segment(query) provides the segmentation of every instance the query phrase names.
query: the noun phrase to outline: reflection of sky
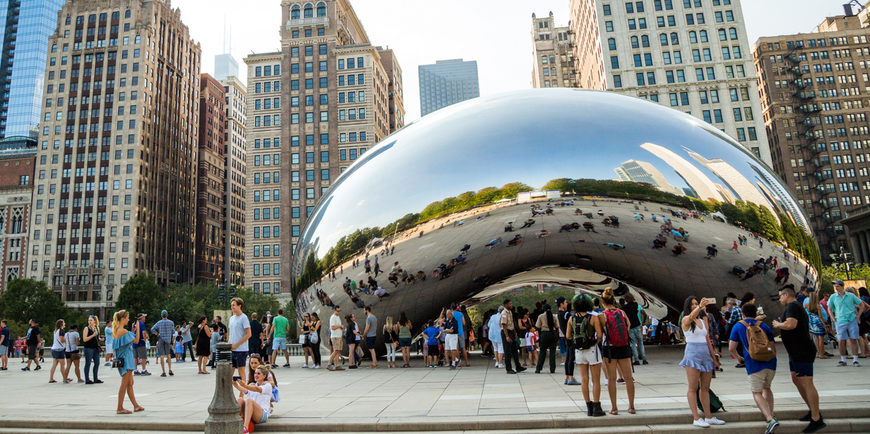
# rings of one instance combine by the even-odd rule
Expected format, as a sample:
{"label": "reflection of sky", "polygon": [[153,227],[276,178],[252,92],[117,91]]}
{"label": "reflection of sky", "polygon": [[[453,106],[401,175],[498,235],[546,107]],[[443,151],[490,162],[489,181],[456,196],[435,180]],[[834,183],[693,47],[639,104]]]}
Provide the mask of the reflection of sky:
{"label": "reflection of sky", "polygon": [[523,182],[537,189],[554,178],[613,180],[613,169],[628,159],[647,161],[656,167],[672,185],[682,190],[687,184],[668,164],[639,146],[645,143],[652,143],[669,149],[687,161],[716,183],[720,183],[716,175],[692,159],[684,146],[708,159],[721,158],[750,180],[758,176],[752,166],[769,170],[747,150],[710,125],[678,111],[639,99],[605,92],[562,89],[535,89],[479,98],[446,108],[405,127],[368,152],[338,180],[328,194],[328,207],[338,207],[317,216],[320,221],[319,234],[303,233],[303,245],[314,236],[321,238],[318,249],[328,249],[342,236],[361,228],[386,225],[409,213],[420,212],[430,203],[487,187],[498,187],[511,182]]}

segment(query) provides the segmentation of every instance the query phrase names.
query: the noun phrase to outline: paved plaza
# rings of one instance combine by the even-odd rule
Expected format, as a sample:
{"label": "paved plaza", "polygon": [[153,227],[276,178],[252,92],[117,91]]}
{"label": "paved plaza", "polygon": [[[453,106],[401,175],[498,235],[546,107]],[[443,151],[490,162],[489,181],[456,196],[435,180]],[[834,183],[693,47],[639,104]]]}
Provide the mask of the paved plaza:
{"label": "paved plaza", "polygon": [[[414,358],[410,369],[382,369],[333,372],[300,368],[302,357],[291,357],[292,369],[278,368],[275,373],[283,397],[263,430],[284,425],[303,431],[319,431],[311,427],[340,424],[351,431],[353,426],[410,422],[436,424],[463,421],[508,421],[551,420],[555,418],[585,418],[585,406],[579,386],[565,386],[562,367],[554,374],[534,374],[531,370],[518,375],[506,375],[503,369],[494,369],[492,361],[473,354],[470,367],[455,370],[422,368],[422,359]],[[136,377],[134,386],[139,402],[147,411],[130,415],[115,415],[115,408],[119,379],[115,371],[101,367],[103,385],[49,384],[47,368],[36,372],[20,372],[17,361],[12,361],[10,371],[0,372],[3,402],[0,406],[0,432],[14,421],[39,419],[39,423],[62,422],[66,423],[87,422],[126,423],[166,430],[195,426],[205,420],[214,389],[214,375],[196,375],[194,363],[173,364],[174,377],[160,378],[160,366],[150,365],[151,377]],[[652,417],[690,414],[685,400],[686,376],[678,364],[682,356],[683,346],[648,347],[649,365],[636,367],[637,415],[627,415],[625,401],[620,403],[621,415],[597,419],[598,423],[627,424],[632,417]],[[870,408],[870,366],[837,368],[835,359],[816,362],[816,384],[820,391],[822,408]],[[725,372],[713,381],[712,389],[721,397],[730,418],[760,416],[749,393],[745,371],[735,367],[730,357],[725,360]],[[773,388],[778,413],[788,410],[804,411],[805,407],[789,377],[786,357],[780,357]],[[609,410],[607,391],[602,389],[603,408]],[[625,385],[619,385],[619,398],[625,398]],[[780,344],[780,355],[786,355]]]}

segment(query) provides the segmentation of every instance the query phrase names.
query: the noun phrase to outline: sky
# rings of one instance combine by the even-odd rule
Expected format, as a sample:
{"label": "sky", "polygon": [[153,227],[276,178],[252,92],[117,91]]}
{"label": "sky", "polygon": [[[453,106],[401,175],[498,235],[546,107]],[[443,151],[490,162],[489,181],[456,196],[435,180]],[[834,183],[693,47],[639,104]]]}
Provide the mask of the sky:
{"label": "sky", "polygon": [[[557,26],[567,25],[569,18],[569,0],[350,0],[373,45],[393,48],[402,69],[407,123],[420,117],[417,67],[422,64],[431,64],[438,60],[460,58],[477,61],[481,95],[485,96],[505,91],[530,88],[532,62],[531,15],[547,16],[552,10]],[[202,72],[214,73],[214,56],[223,53],[226,45],[245,71],[243,59],[247,54],[280,51],[279,28],[281,24],[280,0],[173,0],[172,7],[180,7],[183,22],[189,26],[193,39],[202,45]],[[827,16],[844,14],[842,5],[849,0],[745,0],[742,4],[749,39],[754,43],[759,37],[797,33],[808,33]],[[232,43],[224,44],[224,35],[230,33],[231,28]]]}

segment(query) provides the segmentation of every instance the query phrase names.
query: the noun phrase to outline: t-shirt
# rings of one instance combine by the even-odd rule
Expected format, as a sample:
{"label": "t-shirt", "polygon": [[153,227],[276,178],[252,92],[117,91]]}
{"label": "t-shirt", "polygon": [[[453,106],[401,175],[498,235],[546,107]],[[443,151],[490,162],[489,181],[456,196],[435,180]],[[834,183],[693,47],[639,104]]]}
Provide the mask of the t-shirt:
{"label": "t-shirt", "polygon": [[438,345],[438,339],[437,337],[439,333],[439,329],[435,327],[429,327],[422,332],[427,336],[427,345]]}
{"label": "t-shirt", "polygon": [[80,339],[80,334],[76,331],[71,331],[66,334],[65,339],[66,339],[65,350],[67,352],[72,352],[78,350],[78,346],[76,342],[77,339]]}
{"label": "t-shirt", "polygon": [[65,344],[59,338],[64,337],[65,333],[62,329],[58,329],[54,331],[53,339],[53,343],[51,349],[53,351],[65,351]]}
{"label": "t-shirt", "polygon": [[333,314],[330,318],[330,334],[331,338],[342,338],[342,329],[335,326],[341,326],[342,322],[339,315]]}
{"label": "t-shirt", "polygon": [[641,326],[640,317],[639,313],[642,309],[637,302],[632,302],[624,305],[622,309],[627,316],[630,324],[630,328],[633,328]]}
{"label": "t-shirt", "polygon": [[258,321],[254,321],[250,323],[251,332],[251,336],[249,339],[249,351],[259,351],[261,344],[260,335],[263,330],[262,324]]}
{"label": "t-shirt", "polygon": [[39,341],[39,336],[41,336],[41,332],[37,325],[30,328],[27,334],[27,345],[38,345]]}
{"label": "t-shirt", "polygon": [[[242,313],[241,315],[234,315],[230,317],[229,324],[229,344],[235,344],[245,336],[245,330],[250,328],[250,323],[246,315]],[[248,340],[244,340],[232,351],[239,352],[249,352]]]}
{"label": "t-shirt", "polygon": [[108,349],[112,348],[112,346],[114,339],[111,326],[106,326],[105,331],[105,338],[106,348]]}
{"label": "t-shirt", "polygon": [[568,322],[572,316],[571,312],[568,310],[563,311],[558,311],[557,314],[558,323],[560,333],[560,337],[566,337],[567,325]]}
{"label": "t-shirt", "polygon": [[247,396],[255,402],[261,407],[262,411],[270,415],[271,415],[271,410],[272,388],[271,384],[265,381],[262,386],[258,385],[257,387],[261,388],[261,392],[248,391]]}
{"label": "t-shirt", "polygon": [[808,363],[814,362],[816,354],[816,347],[809,333],[809,323],[808,316],[806,312],[798,301],[794,301],[787,305],[782,316],[783,323],[790,318],[795,318],[797,321],[797,326],[791,330],[781,329],[781,335],[782,341],[788,353],[790,361]]}
{"label": "t-shirt", "polygon": [[366,318],[366,325],[368,328],[368,332],[366,333],[366,337],[377,337],[377,318],[373,315],[368,315]]}
{"label": "t-shirt", "polygon": [[828,304],[833,312],[837,323],[850,323],[856,319],[857,311],[857,307],[863,302],[856,296],[849,292],[845,292],[842,298],[838,293],[834,292],[830,297]]}
{"label": "t-shirt", "polygon": [[191,342],[193,340],[192,339],[190,331],[192,327],[193,326],[187,326],[187,328],[183,327],[181,329],[185,331],[182,334],[182,342],[186,344],[187,342]]}
{"label": "t-shirt", "polygon": [[273,324],[275,328],[274,335],[275,338],[286,338],[286,332],[289,325],[289,321],[283,316],[279,315],[273,319]]}
{"label": "t-shirt", "polygon": [[3,327],[0,331],[0,336],[2,336],[2,341],[1,345],[8,347],[12,347],[11,337],[11,333],[8,327]]}
{"label": "t-shirt", "polygon": [[[743,324],[739,322],[733,326],[730,338],[731,341],[737,341],[742,343],[746,370],[748,375],[756,373],[766,369],[776,370],[776,357],[767,362],[761,362],[753,360],[749,355],[748,349],[748,345],[747,329]],[[761,322],[760,326],[765,332],[771,342],[775,339],[771,329],[765,324]],[[753,325],[757,320],[749,318],[744,320],[748,325]]]}
{"label": "t-shirt", "polygon": [[461,312],[457,311],[453,311],[453,316],[456,321],[458,325],[458,334],[463,334],[464,336],[464,329],[463,322],[464,316]]}
{"label": "t-shirt", "polygon": [[133,343],[132,346],[133,348],[144,347],[146,346],[145,331],[146,331],[144,323],[140,321],[138,324],[139,330],[139,343]]}
{"label": "t-shirt", "polygon": [[455,317],[447,320],[444,326],[445,331],[446,330],[452,330],[445,333],[449,334],[458,334],[458,324],[456,319]]}
{"label": "t-shirt", "polygon": [[499,327],[501,314],[497,312],[497,314],[492,315],[488,324],[488,338],[491,342],[496,343],[502,343],[501,334]]}

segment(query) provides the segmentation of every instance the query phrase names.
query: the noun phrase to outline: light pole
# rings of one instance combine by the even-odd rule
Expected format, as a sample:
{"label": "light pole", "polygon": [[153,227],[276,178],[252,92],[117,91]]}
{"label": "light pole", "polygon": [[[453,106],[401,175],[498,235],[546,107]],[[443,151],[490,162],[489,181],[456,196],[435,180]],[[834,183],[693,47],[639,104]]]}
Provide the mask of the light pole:
{"label": "light pole", "polygon": [[239,407],[233,392],[232,381],[233,369],[231,365],[231,344],[225,342],[216,344],[216,352],[215,360],[216,368],[214,396],[208,408],[209,416],[205,422],[205,434],[236,434],[242,431],[242,420],[239,414]]}

